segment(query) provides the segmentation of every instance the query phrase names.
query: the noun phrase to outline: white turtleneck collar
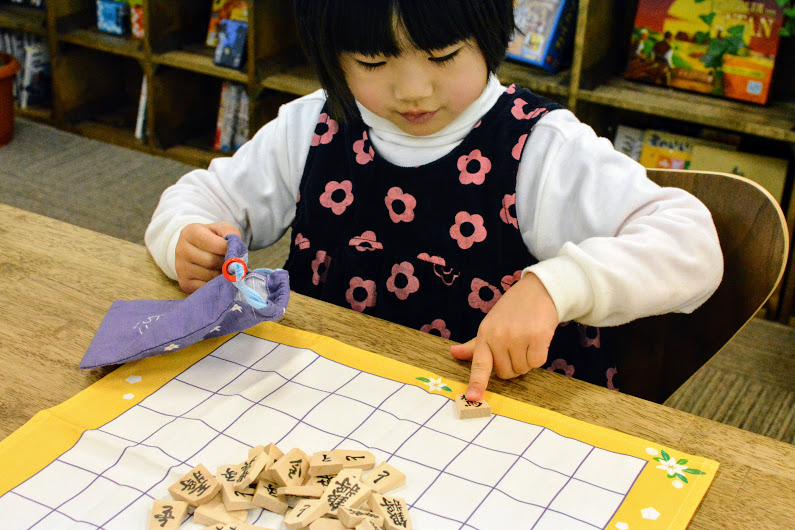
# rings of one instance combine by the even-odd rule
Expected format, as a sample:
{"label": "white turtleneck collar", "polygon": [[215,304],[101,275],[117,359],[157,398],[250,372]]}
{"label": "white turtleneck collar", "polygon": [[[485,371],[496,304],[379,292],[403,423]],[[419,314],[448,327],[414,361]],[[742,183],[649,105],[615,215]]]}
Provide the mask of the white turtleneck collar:
{"label": "white turtleneck collar", "polygon": [[463,112],[442,130],[428,136],[414,136],[403,131],[391,122],[372,113],[357,102],[363,120],[369,128],[369,137],[377,153],[391,163],[404,167],[410,167],[429,163],[447,154],[459,144],[474,127],[485,113],[492,108],[505,89],[495,75],[491,75],[481,95]]}

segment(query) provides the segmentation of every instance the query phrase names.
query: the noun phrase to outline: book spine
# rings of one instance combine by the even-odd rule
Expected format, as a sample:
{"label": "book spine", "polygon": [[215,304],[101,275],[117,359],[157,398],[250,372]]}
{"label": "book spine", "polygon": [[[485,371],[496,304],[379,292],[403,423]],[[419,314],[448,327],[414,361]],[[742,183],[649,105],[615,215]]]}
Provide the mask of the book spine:
{"label": "book spine", "polygon": [[240,95],[238,104],[237,117],[233,145],[235,150],[248,141],[249,137],[249,119],[250,101],[247,93],[245,87],[241,86]]}
{"label": "book spine", "polygon": [[139,103],[136,121],[135,134],[135,139],[144,140],[146,129],[146,111],[148,96],[147,77],[143,76],[142,84],[139,99]]}

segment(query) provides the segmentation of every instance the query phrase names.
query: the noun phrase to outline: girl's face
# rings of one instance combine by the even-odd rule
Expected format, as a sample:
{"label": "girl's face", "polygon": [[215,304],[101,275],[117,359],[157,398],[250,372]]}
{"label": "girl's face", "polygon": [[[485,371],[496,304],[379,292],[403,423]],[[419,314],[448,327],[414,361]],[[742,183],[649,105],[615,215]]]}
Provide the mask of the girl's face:
{"label": "girl's face", "polygon": [[485,59],[474,41],[462,41],[430,53],[414,47],[404,33],[399,33],[399,42],[402,53],[398,57],[378,56],[368,56],[357,53],[342,52],[339,58],[349,87],[356,100],[371,112],[390,121],[403,131],[416,136],[429,135],[439,131],[449,124],[480,96],[487,83],[488,71]]}

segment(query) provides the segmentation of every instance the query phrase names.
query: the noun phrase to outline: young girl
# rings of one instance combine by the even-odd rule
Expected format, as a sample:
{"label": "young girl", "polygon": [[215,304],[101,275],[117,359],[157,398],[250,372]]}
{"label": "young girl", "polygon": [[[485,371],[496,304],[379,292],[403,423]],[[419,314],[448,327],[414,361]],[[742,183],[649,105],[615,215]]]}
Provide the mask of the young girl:
{"label": "young girl", "polygon": [[299,34],[324,89],[289,103],[232,157],[215,159],[206,170],[194,170],[164,192],[146,234],[146,243],[157,264],[188,293],[220,273],[228,233],[239,233],[251,248],[268,247],[292,227],[292,246],[286,267],[294,291],[464,343],[450,348],[454,358],[473,361],[467,399],[480,399],[493,369],[500,378],[513,378],[540,366],[611,388],[619,387],[609,334],[592,326],[614,326],[648,315],[693,311],[713,293],[722,278],[722,255],[709,211],[696,199],[680,189],[660,188],[646,178],[644,168],[612,147],[561,105],[514,86],[502,87],[494,75],[513,31],[513,0],[295,0]]}

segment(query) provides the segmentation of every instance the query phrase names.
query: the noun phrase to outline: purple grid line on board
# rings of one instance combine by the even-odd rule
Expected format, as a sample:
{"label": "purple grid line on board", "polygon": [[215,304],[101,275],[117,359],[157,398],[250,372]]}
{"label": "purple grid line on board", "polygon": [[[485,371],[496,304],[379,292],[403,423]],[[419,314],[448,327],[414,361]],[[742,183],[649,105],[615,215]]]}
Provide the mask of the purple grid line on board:
{"label": "purple grid line on board", "polygon": [[[433,428],[425,424],[420,424],[419,422],[415,421],[410,418],[402,418],[392,412],[381,409],[380,406],[384,404],[383,400],[382,403],[378,405],[377,410],[382,413],[389,415],[399,420],[408,422],[413,423],[426,429],[440,434],[444,434],[452,437],[465,443],[468,443],[473,446],[504,454],[513,456],[517,456],[526,461],[542,469],[556,473],[560,473],[559,471],[546,467],[526,457],[522,454],[513,453],[508,451],[503,451],[478,444],[473,441],[458,437],[452,434],[443,432]],[[542,426],[527,422],[523,422],[540,428],[548,430],[562,437],[567,439],[581,441],[575,438],[569,436],[565,436],[560,434],[555,431]],[[295,381],[291,381],[293,384],[305,387],[316,391],[330,393],[328,391],[321,389],[299,382]],[[370,404],[354,397],[348,396],[341,396],[366,406],[373,407]],[[619,455],[632,459],[643,460],[637,457],[600,448],[604,451]],[[265,373],[273,373],[282,377],[283,377],[280,373],[268,370],[261,370],[253,367],[253,366],[248,369],[255,371]],[[574,479],[589,484],[614,493],[621,494],[621,492],[614,491],[604,487],[584,481],[580,479]],[[348,366],[341,363],[324,357],[324,359],[332,363],[341,365],[342,366]],[[327,434],[334,434],[327,431],[313,426],[316,429]],[[392,380],[380,376],[376,376],[373,374],[369,374],[383,379]],[[368,446],[357,440],[353,440],[366,447]],[[275,411],[283,412],[276,408],[268,407]],[[235,363],[234,361],[230,361],[227,359],[223,359],[230,362]],[[406,383],[400,383],[404,386],[407,386]],[[242,399],[248,399],[243,396],[240,396]],[[307,351],[311,351],[317,355],[317,353],[312,350]],[[430,395],[437,395],[435,394],[427,393]],[[390,453],[387,451],[383,451],[381,452]],[[189,383],[185,383],[183,380],[183,383],[187,384]],[[417,388],[423,388],[418,386]],[[494,416],[500,416],[499,414]],[[380,448],[374,448],[380,450]],[[267,340],[265,339],[259,339],[262,340]],[[336,394],[336,390],[334,393]]]}
{"label": "purple grid line on board", "polygon": [[[535,435],[521,454],[517,455],[517,458],[514,462],[505,472],[485,496],[472,512],[462,525],[461,528],[464,528],[472,517],[482,505],[495,489],[506,495],[508,494],[496,488],[499,484],[522,457],[527,451],[533,443],[540,435],[543,431],[543,428]],[[473,440],[477,438],[476,436]]]}
{"label": "purple grid line on board", "polygon": [[[21,498],[29,501],[49,509],[51,509],[51,507],[47,505],[36,499],[30,498],[17,492],[11,490],[6,494],[12,494]],[[86,524],[94,527],[95,528],[99,528],[96,524],[85,521],[75,519],[67,514],[59,514],[71,520],[76,523]],[[42,520],[50,515],[55,512],[51,511],[41,519],[28,528],[31,529],[38,525]]]}
{"label": "purple grid line on board", "polygon": [[[310,366],[318,359],[316,357],[304,367],[295,374],[288,380],[265,396],[263,399],[265,399],[269,396],[288,383],[295,377],[299,375]],[[215,431],[219,434],[209,439],[206,444],[197,450],[194,454],[189,457],[189,459],[192,458],[220,436],[223,435],[231,439],[235,439],[230,436],[225,434],[222,430],[221,432]],[[141,497],[140,496],[134,500],[126,506],[119,512],[103,524],[103,526],[106,525],[121,513],[128,508],[133,504],[138,501]],[[181,463],[170,467],[163,478],[164,479],[167,477],[169,472],[173,469],[177,467],[181,464],[186,464],[187,460],[181,460],[177,458],[171,457],[180,462]],[[186,413],[191,411],[200,405],[208,400],[215,395],[220,395],[215,392],[211,392],[211,396],[201,402],[190,409]],[[238,420],[247,412],[256,406],[257,404],[253,404],[239,415],[234,421]],[[277,344],[274,348],[260,358],[255,363],[263,359],[278,348],[279,344]],[[227,383],[227,385],[231,383],[242,375],[247,371],[245,370]],[[153,488],[159,484],[159,482],[147,490],[147,494]],[[184,384],[189,384],[184,381],[180,381]],[[147,438],[148,440],[154,433]],[[212,430],[216,430],[214,429],[208,425]]]}
{"label": "purple grid line on board", "polygon": [[[446,468],[468,448],[471,442],[467,442],[454,458],[449,461],[441,471],[434,479],[416,499],[412,505],[412,507],[418,503],[421,499],[433,486],[440,477],[445,474],[451,475],[450,473],[446,473]],[[473,440],[489,426],[495,418],[491,416],[486,424],[473,438]],[[456,522],[460,523],[463,521],[453,520]]]}
{"label": "purple grid line on board", "polygon": [[632,489],[643,471],[649,463],[649,461],[645,461],[644,465],[640,469],[632,481],[632,482],[627,491],[627,494],[622,494],[622,501],[618,505],[611,515],[608,520],[609,521],[613,519],[620,508],[626,500],[628,494]]}
{"label": "purple grid line on board", "polygon": [[[273,351],[280,345],[276,343],[276,347],[275,347],[269,352],[264,355],[251,363],[251,366],[246,367],[246,366],[240,363],[238,363],[234,361],[220,357],[210,354],[207,356],[209,357],[211,356],[225,361],[234,364],[236,364],[245,368],[248,370],[265,373],[276,373],[274,374],[281,376],[279,377],[285,378],[278,372],[277,372],[266,370],[262,370],[255,368],[253,368],[253,365],[257,363]],[[423,428],[427,429],[428,430],[436,432],[441,432],[437,430],[427,426],[426,424],[428,420],[422,424],[406,418],[400,418],[396,415],[390,412],[385,411],[381,409],[380,410],[380,406],[392,395],[390,395],[377,406],[376,406],[368,417],[369,417],[376,411],[374,410],[379,410],[384,413],[388,414],[398,419],[404,420],[419,425],[419,427],[412,435],[417,433],[418,432]],[[217,392],[213,392],[211,396],[210,397],[212,397],[212,395],[231,396],[238,396],[243,399],[245,400],[253,403],[253,401],[239,394],[223,394],[219,391]],[[207,423],[200,419],[196,418],[190,418],[201,422],[206,425],[211,429],[214,430],[221,435],[223,435],[230,438],[234,440],[236,439],[228,435],[223,431],[217,431],[219,430],[213,428],[207,424]],[[486,448],[487,449],[496,451],[496,450],[485,447],[478,444],[473,443],[473,442],[462,439],[448,434],[446,433],[442,433],[444,434],[452,437],[467,443],[474,446]],[[158,449],[165,454],[171,458],[173,458],[178,461],[181,459],[177,459],[173,457],[164,451],[160,448],[159,448],[142,443],[136,443],[136,445],[138,445],[146,447],[152,447]],[[289,381],[290,381],[294,384],[306,387],[307,388],[315,388],[308,385],[294,381],[289,380],[285,380],[285,384]],[[400,449],[411,436],[410,436],[394,451],[396,452],[391,453],[390,458],[398,451],[400,450]],[[372,407],[372,406],[368,404],[354,398],[347,396],[342,396],[344,397],[352,400],[357,401],[365,405]],[[346,439],[350,439],[355,441],[367,447],[367,445],[360,442],[361,441],[355,440],[349,436],[351,433],[355,431],[355,429],[349,433],[350,434],[344,438]],[[516,456],[520,458],[526,458],[522,455],[515,455],[514,453],[502,451],[497,451],[505,454],[510,454]],[[282,384],[281,386],[274,390],[265,397],[260,402],[264,401],[268,396],[283,386]],[[429,466],[425,466],[425,465],[418,462],[414,462],[419,465],[423,465],[424,467],[438,471],[433,468]],[[123,486],[128,487],[137,491],[141,491],[140,489],[131,487],[132,486],[123,485]],[[162,412],[151,409],[147,407],[142,407],[148,409],[146,410],[151,410],[158,413],[163,414]],[[27,499],[38,504],[42,504],[43,506],[47,506],[32,499]],[[192,410],[194,409],[206,400],[201,400],[203,401],[190,409]],[[282,413],[287,414],[281,411],[272,407],[267,407]],[[21,495],[16,492],[12,492],[19,496],[23,498],[28,498],[26,497]],[[240,374],[230,382],[230,383],[235,380],[238,376],[239,377],[245,373],[245,370],[244,372]],[[497,488],[496,489],[511,498],[514,498],[510,496],[511,495],[508,495]],[[329,392],[324,390],[320,389],[314,389],[323,392]],[[68,517],[73,520],[74,519],[70,517],[65,514],[60,514],[66,517]],[[336,390],[338,390],[347,384],[347,382],[341,386]],[[447,475],[454,476],[458,476],[448,472]],[[184,381],[180,380],[183,384],[191,384]],[[309,365],[306,365],[301,371],[301,372],[309,366]],[[607,491],[613,491],[606,488],[601,488]],[[293,416],[288,414],[291,418],[296,419],[298,419]],[[349,382],[354,379],[355,379],[356,376],[355,376],[348,381]],[[336,391],[333,392],[328,395],[336,394]],[[122,486],[122,485],[114,481],[112,481],[118,485]],[[202,388],[195,385],[190,385],[198,388]],[[416,509],[425,512],[425,510],[422,510],[418,508],[414,508]],[[637,478],[638,474],[633,482],[633,485]],[[464,526],[470,527],[472,526],[467,524]],[[108,480],[112,480],[106,477],[102,476]],[[93,523],[87,523],[85,524],[93,525]],[[293,377],[297,377],[298,373],[293,376]],[[431,415],[429,419],[433,417],[435,415]],[[531,462],[533,462],[528,459],[526,459],[527,461]],[[433,514],[441,517],[443,517],[437,514]],[[178,379],[179,375],[174,379]],[[243,443],[238,440],[236,440],[240,443]],[[125,447],[125,452],[128,448],[130,447],[126,448]],[[361,423],[365,423],[363,422],[368,418],[364,418],[366,419]],[[217,437],[212,438],[216,440]],[[186,463],[183,461],[181,461],[181,463]],[[532,463],[536,466],[538,464]],[[383,452],[388,453],[387,451],[383,451]],[[136,501],[132,501],[135,502],[141,497],[139,497]],[[337,362],[335,361],[331,361],[335,363]],[[205,391],[207,390],[205,389],[201,389]],[[122,437],[118,437],[123,439],[125,439]],[[109,466],[113,468],[113,465]],[[524,503],[527,504],[531,504],[532,503]],[[304,423],[308,425],[309,424],[304,422]],[[292,428],[294,429],[297,425]],[[620,453],[614,453],[617,454],[622,454]],[[594,485],[594,486],[599,487],[601,486],[598,486]],[[313,363],[308,363],[311,365]],[[227,386],[229,383],[226,383],[228,384],[224,386]],[[395,391],[396,393],[399,389]],[[312,428],[318,428],[316,427],[312,426],[314,427]],[[196,452],[195,454],[191,456],[195,456]],[[406,459],[410,461],[412,460],[408,459]],[[173,469],[174,465],[173,467],[169,469]],[[587,483],[588,482],[582,481],[583,482]],[[624,455],[627,456],[631,456],[629,455]],[[576,480],[580,480],[578,479],[573,479]],[[517,501],[520,502],[525,502],[521,501]],[[540,466],[538,467],[542,467],[544,466]],[[462,478],[464,477],[460,477],[458,478]],[[430,513],[432,512],[428,512],[426,513]],[[250,410],[250,407],[249,409],[246,410]],[[109,519],[112,520],[113,518]],[[405,386],[405,384],[402,385]],[[212,441],[212,440],[213,439],[209,440]],[[201,450],[202,449],[198,450],[201,451]],[[38,523],[39,522],[35,523],[38,524]],[[312,352],[315,353],[317,352]],[[267,405],[262,405],[265,406]],[[101,431],[104,432],[106,431]],[[328,433],[331,434],[333,433]],[[209,441],[208,444],[210,443]],[[438,480],[438,475],[437,478]],[[570,479],[571,481],[571,476]],[[427,492],[427,487],[426,490]],[[424,491],[423,494],[425,493]],[[613,492],[616,493],[618,492]],[[514,499],[517,500],[519,499]],[[471,518],[471,513],[470,516]]]}
{"label": "purple grid line on board", "polygon": [[[83,470],[95,475],[94,479],[81,490],[76,493],[71,497],[62,503],[58,506],[54,508],[47,506],[51,509],[50,513],[46,514],[29,528],[33,528],[39,524],[42,520],[49,516],[53,513],[57,513],[60,515],[71,518],[66,514],[60,511],[63,506],[84,492],[101,477],[107,480],[109,480],[115,483],[115,481],[113,481],[107,477],[104,476],[104,474],[117,464],[121,459],[123,455],[126,451],[132,447],[144,446],[149,447],[154,447],[147,444],[142,444],[144,442],[166,426],[172,423],[178,419],[183,417],[183,415],[174,417],[171,421],[166,423],[157,429],[151,434],[146,438],[140,442],[136,442],[132,445],[125,448],[115,462],[107,468],[101,473],[98,474],[92,471],[82,468],[79,466],[72,466],[79,469],[83,469]],[[130,506],[139,500],[142,496],[151,496],[147,493],[153,488],[149,488],[148,490],[144,492],[130,503],[106,521],[101,526],[106,525]],[[177,465],[169,467],[169,468],[161,481],[155,483],[153,487],[155,487],[160,482],[167,477],[170,471],[176,467],[182,464],[186,464],[186,461],[175,457],[169,454],[165,451],[159,448],[165,455],[179,462]],[[211,392],[205,389],[201,389],[205,391],[210,392],[210,395],[189,409],[186,413],[190,412],[217,394],[215,392]],[[203,360],[204,358],[200,359],[200,360],[188,367],[179,374],[175,376],[173,380],[177,380],[185,384],[190,384],[183,381],[179,380],[179,376],[183,374],[188,370]],[[203,446],[195,453],[188,458],[192,458],[196,454],[205,448],[213,441],[219,436],[217,435],[213,437]],[[279,344],[276,344],[272,349],[254,362],[255,363],[264,358],[278,348]],[[227,383],[227,385],[242,375],[246,371],[243,371],[234,378]],[[140,492],[139,488],[133,488],[129,486],[116,483],[117,485],[126,487],[130,487],[130,488]],[[200,420],[190,418],[185,418],[194,421],[199,421],[205,424],[207,423]],[[73,465],[67,462],[61,461],[59,456],[55,461],[59,461],[66,464]],[[166,415],[159,411],[152,409],[147,409],[160,414]],[[95,430],[103,432],[107,434],[112,434],[102,430],[99,428]],[[82,439],[83,433],[78,440],[72,447],[73,447]],[[146,401],[148,397],[142,401],[142,403]],[[245,414],[245,410],[238,418],[244,414]],[[298,375],[300,371],[299,372],[294,375]],[[31,477],[25,481],[30,480]],[[311,362],[307,367],[312,364]],[[216,430],[213,429],[208,425],[212,430]],[[36,477],[36,474],[32,475]],[[87,524],[93,524],[92,522]]]}
{"label": "purple grid line on board", "polygon": [[[570,477],[569,480],[564,483],[553,498],[550,501],[546,509],[557,513],[561,513],[576,520],[580,520],[567,514],[563,512],[559,512],[550,508],[551,505],[555,500],[560,493],[572,479],[587,458],[593,451],[595,447],[592,446],[591,450],[588,453],[582,460]],[[531,529],[534,529],[538,522],[538,519]],[[539,520],[543,517],[543,513],[539,519]]]}

